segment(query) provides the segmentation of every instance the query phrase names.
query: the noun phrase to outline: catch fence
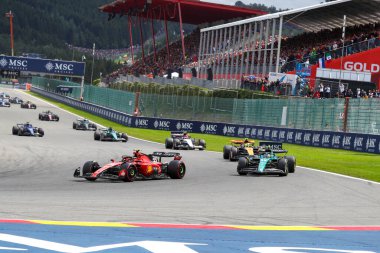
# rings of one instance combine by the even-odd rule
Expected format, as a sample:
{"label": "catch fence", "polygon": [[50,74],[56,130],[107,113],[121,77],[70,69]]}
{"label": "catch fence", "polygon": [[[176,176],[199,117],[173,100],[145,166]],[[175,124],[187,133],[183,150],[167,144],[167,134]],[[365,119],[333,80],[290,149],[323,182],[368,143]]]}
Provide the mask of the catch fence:
{"label": "catch fence", "polygon": [[[150,92],[135,93],[86,85],[84,91],[84,101],[130,114],[135,113],[135,105],[139,110],[139,116],[147,117],[225,123],[260,126],[288,128],[309,130],[343,132],[370,134],[379,134],[380,117],[376,116],[380,114],[380,98],[353,98],[349,99],[341,98],[316,99],[306,98],[268,99],[238,99],[238,90],[234,98],[222,98],[203,94],[199,91],[198,95],[191,92],[174,93],[168,94]],[[57,82],[47,79],[45,81],[33,79],[33,85],[45,90],[56,92],[54,88],[59,85],[70,86],[68,82]],[[79,99],[78,88],[74,88],[72,94],[65,94],[70,97]],[[78,86],[74,82],[71,86]]]}

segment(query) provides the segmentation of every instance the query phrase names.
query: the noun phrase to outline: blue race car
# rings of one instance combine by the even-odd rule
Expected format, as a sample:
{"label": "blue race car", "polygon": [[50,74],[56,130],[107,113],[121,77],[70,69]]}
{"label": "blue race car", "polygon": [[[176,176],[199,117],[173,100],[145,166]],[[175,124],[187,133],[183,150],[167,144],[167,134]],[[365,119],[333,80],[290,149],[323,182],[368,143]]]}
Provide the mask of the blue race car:
{"label": "blue race car", "polygon": [[24,136],[35,136],[42,137],[44,136],[44,132],[42,128],[32,127],[34,126],[28,122],[24,124],[17,124],[17,125],[12,127],[12,133],[13,135]]}
{"label": "blue race car", "polygon": [[271,175],[286,176],[290,173],[294,173],[296,165],[296,158],[293,156],[279,156],[279,154],[285,154],[289,151],[282,149],[282,143],[260,142],[258,150],[254,153],[256,154],[238,158],[239,159],[237,167],[237,171],[239,175],[255,174],[264,175]]}
{"label": "blue race car", "polygon": [[0,107],[10,107],[11,105],[8,99],[6,98],[0,98]]}
{"label": "blue race car", "polygon": [[112,129],[112,127],[111,127],[107,129],[102,129],[95,131],[94,136],[94,140],[107,141],[118,141],[127,142],[128,140],[128,135],[125,133],[120,133]]}

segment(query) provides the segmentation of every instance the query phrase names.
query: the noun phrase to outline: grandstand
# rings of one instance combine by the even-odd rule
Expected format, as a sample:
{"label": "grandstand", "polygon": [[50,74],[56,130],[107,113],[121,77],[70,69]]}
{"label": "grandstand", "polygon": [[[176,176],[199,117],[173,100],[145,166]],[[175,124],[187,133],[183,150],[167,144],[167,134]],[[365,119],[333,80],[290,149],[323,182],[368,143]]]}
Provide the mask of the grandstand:
{"label": "grandstand", "polygon": [[[380,0],[338,0],[274,14],[261,15],[257,12],[249,14],[257,17],[247,18],[246,9],[232,7],[227,11],[236,14],[233,18],[246,18],[241,20],[228,23],[222,20],[220,25],[209,27],[205,23],[211,23],[222,17],[227,17],[210,12],[209,19],[205,21],[203,13],[197,20],[193,15],[182,20],[198,25],[200,29],[196,29],[193,33],[179,41],[172,43],[153,55],[146,56],[130,67],[126,67],[113,74],[113,76],[142,74],[150,76],[154,74],[163,76],[169,68],[174,71],[181,67],[184,71],[183,77],[196,79],[193,72],[197,73],[197,78],[212,81],[215,87],[240,88],[246,77],[250,77],[251,83],[266,83],[269,87],[268,78],[270,72],[283,72],[291,74],[305,75],[296,69],[307,70],[308,75],[302,76],[312,80],[325,78],[337,83],[335,87],[342,81],[364,85],[370,83],[380,88],[380,72],[375,57],[363,57],[364,53],[369,51],[376,54],[376,48],[380,46],[380,29],[379,25],[380,15],[378,9]],[[214,8],[213,4],[204,3],[200,6],[194,7],[199,2],[188,0],[189,7],[180,0],[171,5],[182,8],[182,13],[190,13],[197,7],[197,13]],[[120,12],[122,8],[126,8],[120,0],[111,4],[101,7],[102,11],[110,13]],[[283,27],[290,25],[302,28],[305,32],[299,35],[291,37],[283,32]],[[164,15],[159,15],[159,10],[164,7],[155,7],[154,15],[148,13],[148,7],[142,7],[145,15],[158,17],[166,21]],[[347,16],[344,41],[342,37],[343,15]],[[311,81],[309,86],[317,86],[318,82]],[[181,22],[181,18],[177,15],[173,20]],[[318,66],[322,58],[325,66]],[[344,69],[337,75],[336,69]],[[226,8],[217,4],[215,8]],[[362,66],[371,66],[366,68]]]}
{"label": "grandstand", "polygon": [[[156,72],[161,75],[169,69],[188,64],[191,60],[195,60],[198,53],[199,35],[199,29],[195,30],[194,33],[185,38],[183,32],[182,23],[191,24],[200,27],[204,27],[213,24],[224,23],[235,20],[267,14],[263,11],[238,7],[191,0],[148,0],[126,1],[119,0],[100,7],[100,11],[104,12],[109,14],[109,20],[118,15],[125,15],[128,17],[129,33],[131,44],[133,44],[132,31],[132,17],[138,20],[138,29],[140,29],[140,40],[139,44],[144,44],[141,28],[141,24],[142,20],[146,20],[151,21],[151,28],[153,44],[153,54],[145,57],[144,47],[142,50],[142,59],[138,61],[130,68],[126,67],[113,75],[129,73],[127,74],[144,74]],[[166,47],[158,52],[157,51],[155,39],[155,32],[153,24],[153,20],[164,21],[165,25],[166,43]],[[169,21],[179,23],[181,36],[181,40],[170,45],[168,39],[167,22]],[[132,46],[130,55],[134,55]]]}

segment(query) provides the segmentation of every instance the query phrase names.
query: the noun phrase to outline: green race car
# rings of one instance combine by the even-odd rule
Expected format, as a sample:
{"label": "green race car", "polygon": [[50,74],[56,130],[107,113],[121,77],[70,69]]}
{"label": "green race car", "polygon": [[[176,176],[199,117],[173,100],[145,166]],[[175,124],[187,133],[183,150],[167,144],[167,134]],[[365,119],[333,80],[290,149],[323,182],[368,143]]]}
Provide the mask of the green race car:
{"label": "green race car", "polygon": [[128,135],[125,133],[120,133],[112,129],[112,127],[111,127],[107,129],[100,129],[95,131],[94,136],[94,140],[107,141],[116,141],[127,142],[128,140]]}
{"label": "green race car", "polygon": [[[254,155],[244,156],[246,157],[240,157],[238,163],[237,167],[237,171],[239,175],[255,174],[264,175],[271,175],[286,176],[290,173],[294,173],[296,165],[296,158],[293,156],[286,156],[288,151],[282,149],[282,143],[260,142],[258,150]],[[280,154],[285,154],[281,157]]]}

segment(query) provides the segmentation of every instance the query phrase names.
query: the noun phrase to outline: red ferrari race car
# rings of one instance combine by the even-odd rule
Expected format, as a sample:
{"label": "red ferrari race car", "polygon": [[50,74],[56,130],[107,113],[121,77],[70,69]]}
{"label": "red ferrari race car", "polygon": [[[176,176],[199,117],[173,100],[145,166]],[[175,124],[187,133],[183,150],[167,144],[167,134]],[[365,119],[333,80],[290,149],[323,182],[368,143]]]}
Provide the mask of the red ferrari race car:
{"label": "red ferrari race car", "polygon": [[[103,179],[120,180],[127,182],[132,182],[136,179],[158,179],[163,178],[182,179],[184,176],[186,171],[186,167],[179,153],[169,152],[153,152],[153,154],[146,154],[142,153],[138,150],[134,150],[133,156],[123,156],[121,161],[117,162],[113,160],[108,164],[101,166],[96,161],[87,161],[82,168],[77,168],[74,173],[74,177],[80,178],[84,178],[90,181],[94,181],[101,177]],[[161,161],[165,157],[172,157],[173,159],[169,163]]]}

